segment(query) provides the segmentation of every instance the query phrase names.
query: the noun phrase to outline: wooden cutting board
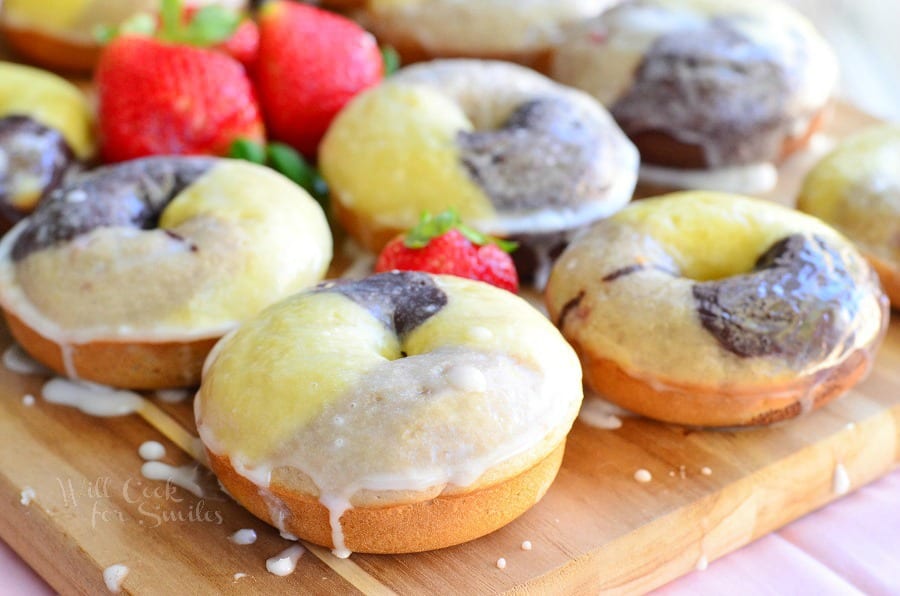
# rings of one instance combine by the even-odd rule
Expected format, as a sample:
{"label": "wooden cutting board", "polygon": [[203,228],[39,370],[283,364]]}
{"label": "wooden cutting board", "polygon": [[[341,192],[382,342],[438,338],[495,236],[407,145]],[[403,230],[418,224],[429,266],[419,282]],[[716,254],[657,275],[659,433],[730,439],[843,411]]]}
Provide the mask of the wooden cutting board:
{"label": "wooden cutting board", "polygon": [[[795,421],[772,428],[736,431],[698,431],[627,416],[618,430],[605,430],[575,423],[559,477],[542,502],[509,526],[475,542],[435,552],[401,556],[354,555],[348,560],[335,559],[326,549],[309,547],[291,576],[280,578],[266,572],[265,561],[291,544],[218,491],[214,479],[203,473],[204,497],[142,477],[138,445],[147,440],[160,440],[167,448],[166,463],[188,465],[196,448],[190,404],[149,400],[139,414],[103,420],[39,399],[30,407],[21,399],[27,394],[39,396],[43,378],[17,375],[0,366],[0,535],[60,593],[97,593],[104,590],[103,569],[117,563],[130,567],[122,590],[137,594],[297,592],[435,593],[647,591],[717,558],[839,497],[846,479],[852,490],[891,470],[900,457],[900,323],[894,323],[867,381],[831,406]],[[774,198],[789,203],[810,160],[801,158],[787,163]],[[837,138],[874,121],[848,106],[839,106],[828,135]],[[227,538],[240,528],[255,528],[260,538],[253,546],[238,546]],[[653,480],[640,484],[633,476],[639,468],[649,471]],[[35,496],[29,505],[22,504],[22,491],[30,486]],[[0,350],[10,343],[6,330],[0,328]],[[520,547],[529,540],[532,550]]]}

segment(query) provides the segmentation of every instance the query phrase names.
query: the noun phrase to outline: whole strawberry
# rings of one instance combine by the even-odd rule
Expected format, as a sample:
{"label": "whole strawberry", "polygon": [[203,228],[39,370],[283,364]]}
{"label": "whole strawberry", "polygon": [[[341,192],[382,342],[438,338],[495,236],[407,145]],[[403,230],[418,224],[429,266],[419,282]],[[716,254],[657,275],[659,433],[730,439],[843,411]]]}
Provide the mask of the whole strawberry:
{"label": "whole strawberry", "polygon": [[347,18],[303,4],[282,0],[275,0],[264,4],[259,13],[260,43],[255,77],[267,127],[271,136],[292,146],[308,157],[314,157],[320,140],[337,112],[356,94],[380,81],[383,75],[383,63],[381,54],[374,37]]}
{"label": "whole strawberry", "polygon": [[396,270],[420,271],[441,274],[449,274],[485,282],[510,291],[514,293],[518,291],[518,278],[516,270],[508,251],[514,249],[515,244],[486,236],[462,224],[456,212],[450,209],[435,216],[424,215],[419,225],[408,232],[395,238],[386,245],[378,257],[375,267],[376,272]]}
{"label": "whole strawberry", "polygon": [[[224,41],[233,33],[238,21],[211,26],[207,24],[193,32],[190,26],[182,23],[180,3],[167,0],[164,4],[160,38],[134,33],[124,33],[113,39],[103,51],[95,75],[99,106],[98,117],[102,157],[105,161],[112,162],[159,154],[227,154],[234,139],[245,138],[260,141],[264,140],[264,128],[260,111],[251,82],[243,66],[226,53],[189,44],[215,45]],[[214,34],[217,26],[222,34]]]}

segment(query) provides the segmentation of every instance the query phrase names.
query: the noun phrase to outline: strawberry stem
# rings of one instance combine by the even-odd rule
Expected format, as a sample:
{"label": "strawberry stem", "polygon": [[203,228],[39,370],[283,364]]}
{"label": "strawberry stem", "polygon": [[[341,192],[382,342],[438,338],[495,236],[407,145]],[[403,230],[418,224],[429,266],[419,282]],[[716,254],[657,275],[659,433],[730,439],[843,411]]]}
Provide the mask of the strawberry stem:
{"label": "strawberry stem", "polygon": [[145,36],[154,36],[165,41],[202,47],[212,46],[228,39],[234,34],[240,24],[241,14],[216,5],[207,6],[191,14],[190,19],[185,19],[181,0],[161,0],[160,11],[158,17],[148,13],[139,13],[129,18],[119,27],[104,25],[98,26],[94,32],[94,37],[101,43],[105,44],[122,34],[133,34]]}
{"label": "strawberry stem", "polygon": [[248,139],[241,138],[233,141],[229,149],[229,157],[248,161],[269,167],[282,174],[307,191],[323,208],[327,208],[328,196],[328,186],[315,167],[308,163],[299,152],[286,144],[275,142],[264,145]]}
{"label": "strawberry stem", "polygon": [[401,65],[401,61],[399,53],[397,52],[395,48],[389,45],[384,45],[380,47],[383,65],[384,76],[389,76],[398,70]]}
{"label": "strawberry stem", "polygon": [[515,250],[519,244],[515,242],[496,238],[482,233],[464,224],[455,208],[450,208],[434,216],[426,212],[422,213],[419,224],[407,232],[404,238],[404,245],[409,248],[423,248],[428,245],[431,240],[440,236],[453,229],[458,231],[473,244],[480,246],[493,244],[505,252],[509,253]]}
{"label": "strawberry stem", "polygon": [[178,39],[182,28],[182,9],[180,0],[162,0],[160,9],[161,27],[160,33],[163,38],[174,41]]}

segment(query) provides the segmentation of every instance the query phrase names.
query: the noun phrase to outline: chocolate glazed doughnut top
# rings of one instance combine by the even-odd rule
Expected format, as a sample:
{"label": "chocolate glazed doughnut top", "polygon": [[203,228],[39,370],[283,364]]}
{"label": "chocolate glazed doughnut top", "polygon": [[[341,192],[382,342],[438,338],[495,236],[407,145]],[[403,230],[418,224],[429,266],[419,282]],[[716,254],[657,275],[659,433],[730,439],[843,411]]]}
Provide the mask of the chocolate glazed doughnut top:
{"label": "chocolate glazed doughnut top", "polygon": [[210,169],[216,163],[213,158],[191,157],[166,158],[160,156],[97,169],[66,186],[56,190],[42,203],[29,220],[13,246],[12,259],[18,261],[36,251],[70,240],[102,227],[128,227],[138,229],[151,229],[157,226],[159,216],[172,199]]}
{"label": "chocolate glazed doughnut top", "polygon": [[[788,8],[771,1],[746,2],[735,0],[636,0],[625,3],[573,29],[568,41],[561,46],[553,62],[553,78],[588,91],[608,107],[627,134],[641,146],[644,160],[673,167],[712,168],[777,161],[787,140],[803,137],[828,100],[836,82],[837,68],[833,53],[805,19]],[[694,156],[688,148],[682,156],[654,155],[641,140],[642,135],[662,134],[697,149]]]}
{"label": "chocolate glazed doughnut top", "polygon": [[19,220],[22,212],[33,208],[45,195],[59,184],[76,160],[73,151],[61,133],[40,123],[29,116],[16,114],[0,118],[0,213],[12,221]]}
{"label": "chocolate glazed doughnut top", "polygon": [[170,156],[146,158],[109,166],[80,175],[52,192],[31,216],[21,222],[0,241],[0,303],[46,337],[66,345],[116,337],[148,339],[217,336],[274,301],[319,281],[331,258],[332,242],[324,213],[311,197],[280,174],[248,162],[207,157]]}

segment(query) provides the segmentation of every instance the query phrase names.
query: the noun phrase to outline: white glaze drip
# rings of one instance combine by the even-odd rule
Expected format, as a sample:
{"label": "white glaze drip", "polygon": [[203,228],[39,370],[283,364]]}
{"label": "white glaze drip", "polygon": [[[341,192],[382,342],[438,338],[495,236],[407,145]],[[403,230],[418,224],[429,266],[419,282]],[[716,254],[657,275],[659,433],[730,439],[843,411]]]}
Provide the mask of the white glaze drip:
{"label": "white glaze drip", "polygon": [[148,479],[169,482],[184,489],[201,498],[204,496],[204,491],[197,481],[198,469],[196,464],[190,464],[180,467],[176,467],[157,461],[148,461],[141,466],[141,474]]}
{"label": "white glaze drip", "polygon": [[485,342],[490,341],[493,337],[493,332],[489,329],[485,327],[481,326],[473,326],[468,329],[467,333],[470,338],[477,341],[481,341]]}
{"label": "white glaze drip", "polygon": [[239,529],[230,536],[229,540],[238,545],[249,545],[255,543],[257,539],[257,535],[254,529]]}
{"label": "white glaze drip", "polygon": [[54,378],[43,385],[42,392],[43,399],[51,403],[74,407],[87,414],[102,417],[110,417],[126,415],[135,412],[143,407],[143,398],[139,395],[129,391],[119,390],[106,386],[87,382],[75,381],[59,378]]}
{"label": "white glaze drip", "polygon": [[468,365],[453,366],[446,374],[448,382],[455,388],[464,391],[480,392],[485,390],[487,386],[487,382],[483,373],[475,367]]}
{"label": "white glaze drip", "polygon": [[712,475],[712,471],[711,468],[705,466],[701,468],[701,474],[707,476],[708,476]]}
{"label": "white glaze drip", "polygon": [[528,540],[526,540],[521,543],[521,550],[526,551],[531,551],[533,547],[532,542]]}
{"label": "white glaze drip", "polygon": [[705,571],[708,567],[708,559],[706,555],[702,553],[695,566],[696,571]]}
{"label": "white glaze drip", "polygon": [[644,469],[638,469],[634,474],[634,478],[636,482],[643,483],[649,483],[652,479],[652,474],[648,470]]}
{"label": "white glaze drip", "polygon": [[293,573],[300,558],[304,554],[305,550],[301,545],[297,544],[286,549],[277,555],[268,559],[266,563],[267,570],[274,575],[282,577]]}
{"label": "white glaze drip", "polygon": [[622,425],[622,419],[619,417],[623,410],[617,406],[598,397],[586,397],[581,408],[578,418],[583,423],[596,428],[611,430],[619,429]]}
{"label": "white glaze drip", "polygon": [[293,541],[298,541],[299,539],[297,536],[289,532],[285,531],[280,531],[279,533],[280,537],[286,540]]}
{"label": "white glaze drip", "polygon": [[184,389],[161,389],[154,392],[154,396],[161,401],[165,403],[179,403],[189,398],[191,394],[190,390]]}
{"label": "white glaze drip", "polygon": [[3,365],[10,371],[18,374],[29,375],[50,376],[53,372],[35,360],[29,355],[17,344],[12,344],[3,352],[2,359]]}
{"label": "white glaze drip", "polygon": [[166,449],[162,444],[156,441],[146,441],[139,446],[138,452],[141,458],[147,461],[153,461],[160,460],[166,455]]}
{"label": "white glaze drip", "polygon": [[20,502],[23,506],[27,506],[36,498],[36,493],[34,489],[30,486],[26,486],[20,493]]}
{"label": "white glaze drip", "polygon": [[63,365],[66,376],[72,379],[79,379],[74,362],[74,348],[70,343],[64,342],[59,343]]}
{"label": "white glaze drip", "polygon": [[351,552],[345,545],[343,530],[340,519],[345,512],[351,508],[351,504],[348,498],[332,495],[322,495],[319,500],[327,509],[329,513],[329,520],[332,532],[332,539],[333,547],[332,552],[336,557],[344,559],[349,557]]}
{"label": "white glaze drip", "polygon": [[260,487],[259,492],[260,496],[266,504],[271,522],[280,532],[286,532],[285,526],[285,522],[290,515],[290,513],[288,509],[281,499],[276,496],[266,489]]}
{"label": "white glaze drip", "polygon": [[248,574],[240,572],[233,574],[233,580],[236,581],[243,578],[248,576]]}
{"label": "white glaze drip", "polygon": [[496,566],[497,568],[502,570],[506,568],[507,564],[507,562],[505,558],[501,557],[496,562]]}
{"label": "white glaze drip", "polygon": [[640,182],[649,184],[680,189],[698,189],[747,194],[756,194],[768,192],[774,188],[778,180],[778,172],[772,163],[761,163],[742,166],[733,166],[714,169],[678,169],[646,164],[640,166]]}
{"label": "white glaze drip", "polygon": [[35,397],[31,394],[27,394],[22,397],[22,402],[24,406],[30,407],[34,405],[35,403]]}
{"label": "white glaze drip", "polygon": [[126,566],[121,564],[116,564],[108,567],[103,571],[103,576],[104,582],[109,592],[115,594],[120,592],[122,588],[122,584],[131,570]]}
{"label": "white glaze drip", "polygon": [[839,496],[845,495],[851,489],[851,482],[845,466],[841,463],[837,463],[834,468],[832,480],[832,493]]}

